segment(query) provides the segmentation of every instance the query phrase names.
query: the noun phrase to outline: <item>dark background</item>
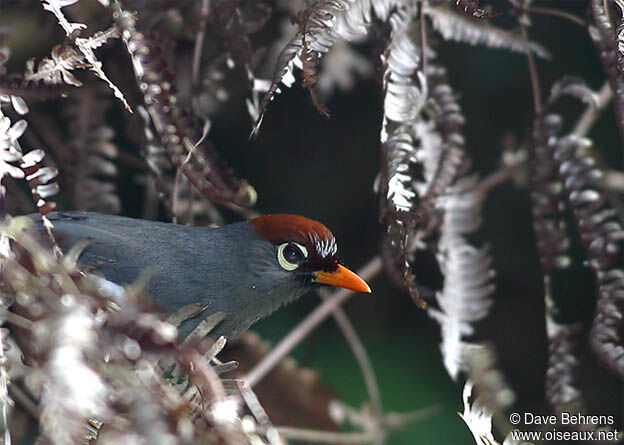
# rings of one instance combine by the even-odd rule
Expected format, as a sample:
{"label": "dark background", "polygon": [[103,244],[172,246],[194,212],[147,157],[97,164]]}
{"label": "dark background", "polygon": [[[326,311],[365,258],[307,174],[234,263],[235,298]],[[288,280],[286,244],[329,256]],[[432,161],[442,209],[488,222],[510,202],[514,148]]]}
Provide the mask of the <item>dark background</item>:
{"label": "dark background", "polygon": [[[257,140],[248,140],[251,123],[244,108],[243,95],[234,98],[214,117],[210,138],[239,175],[249,180],[260,194],[257,209],[264,213],[277,212],[298,213],[324,222],[335,233],[345,264],[356,270],[377,253],[383,228],[378,221],[378,198],[372,187],[379,168],[379,135],[382,112],[379,78],[360,79],[350,92],[339,91],[326,102],[332,116],[328,120],[315,111],[306,92],[299,85],[284,91],[271,104]],[[391,436],[388,444],[450,444],[471,443],[469,432],[455,412],[461,411],[461,385],[452,382],[444,369],[439,349],[439,326],[415,305],[407,293],[394,287],[384,275],[371,280],[372,295],[354,295],[344,306],[371,355],[382,393],[384,408],[389,411],[407,411],[441,404],[442,412]],[[495,342],[506,378],[515,390],[520,408],[535,413],[543,411],[547,347],[545,336],[542,280],[532,232],[528,191],[508,182],[493,191],[484,204],[484,222],[478,240],[490,243],[497,275],[495,303],[487,320],[479,324],[477,337]],[[465,135],[474,170],[485,176],[499,167],[503,139],[513,137],[523,147],[530,138],[533,108],[525,55],[449,42],[433,41],[441,63],[447,67],[452,86],[459,96],[466,118]],[[585,29],[552,17],[536,17],[530,30],[531,38],[547,46],[553,60],[537,62],[543,94],[547,94],[552,84],[564,74],[580,76],[597,91],[604,81],[601,67]],[[293,353],[301,365],[319,369],[323,381],[335,388],[341,400],[355,407],[367,402],[359,368],[334,321],[327,320]],[[592,415],[617,415],[617,425],[623,425],[624,389],[621,382],[595,364],[595,357],[586,353],[582,381]],[[10,63],[18,72],[26,57],[49,54],[50,36],[56,33],[53,17],[45,22],[53,26],[40,29],[26,14],[1,17],[20,28]],[[275,344],[320,302],[311,294],[253,327]],[[622,168],[622,145],[609,107],[591,131],[597,149],[611,168]],[[577,308],[591,317],[593,298],[593,278],[580,267],[580,257],[575,261],[579,270],[577,282],[561,284]],[[140,196],[131,180],[135,171],[122,165],[123,213],[136,216],[140,213]],[[555,2],[558,7],[585,17],[586,1]],[[570,100],[560,110],[571,123],[577,119],[583,107]],[[514,21],[504,14],[493,22],[507,27]],[[368,57],[374,48],[365,44],[358,48]],[[429,273],[416,267],[417,276]]]}

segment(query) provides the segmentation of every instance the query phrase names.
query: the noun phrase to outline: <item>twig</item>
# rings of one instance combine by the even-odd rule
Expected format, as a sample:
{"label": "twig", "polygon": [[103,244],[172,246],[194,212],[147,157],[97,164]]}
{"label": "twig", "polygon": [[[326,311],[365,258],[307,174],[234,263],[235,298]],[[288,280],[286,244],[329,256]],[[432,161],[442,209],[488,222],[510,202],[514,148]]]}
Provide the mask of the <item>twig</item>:
{"label": "twig", "polygon": [[0,307],[0,318],[4,319],[7,322],[14,325],[27,330],[32,330],[34,326],[34,322],[26,318],[9,311],[5,307]]}
{"label": "twig", "polygon": [[[198,141],[191,146],[190,144],[184,144],[186,149],[188,150],[188,154],[180,166],[176,169],[176,173],[172,193],[172,211],[173,213],[172,222],[178,224],[178,213],[177,209],[178,205],[178,195],[180,194],[180,190],[184,167],[191,161],[196,149],[206,140],[211,127],[211,121],[207,120],[204,123],[202,133]],[[192,208],[192,195],[189,199],[189,208]],[[190,181],[187,181],[188,185],[191,185]],[[188,187],[191,189],[194,187]]]}
{"label": "twig", "polygon": [[508,165],[486,176],[482,181],[478,183],[474,189],[474,192],[478,194],[486,195],[493,189],[507,181],[521,168],[526,165],[526,160],[509,165]]}
{"label": "twig", "polygon": [[[333,311],[332,315],[341,330],[353,353],[360,367],[368,394],[371,406],[372,415],[375,420],[375,426],[378,431],[383,420],[383,411],[380,392],[373,366],[369,356],[365,348],[354,327],[350,321],[342,307],[338,307]],[[328,296],[322,296],[327,301],[330,297]],[[380,438],[378,443],[382,443]]]}
{"label": "twig", "polygon": [[422,59],[422,72],[424,76],[425,81],[428,85],[427,78],[427,56],[426,52],[427,46],[427,36],[426,23],[424,9],[426,6],[426,2],[423,1],[420,13],[420,25],[421,37]]}
{"label": "twig", "polygon": [[[533,93],[534,106],[536,115],[540,115],[542,111],[542,104],[540,88],[539,79],[534,57],[532,51],[527,51],[527,57],[531,82]],[[525,40],[528,48],[529,43],[528,34],[526,26],[521,19],[520,24],[522,35]]]}
{"label": "twig", "polygon": [[570,13],[552,8],[538,7],[530,7],[522,5],[519,1],[511,1],[512,5],[519,10],[526,13],[533,14],[537,14],[553,16],[561,18],[569,21],[584,28],[587,28],[587,23],[583,20],[575,15]]}
{"label": "twig", "polygon": [[41,413],[40,409],[36,403],[17,385],[10,385],[8,389],[11,396],[32,418],[38,421],[40,417]]}
{"label": "twig", "polygon": [[0,329],[0,433],[3,437],[2,445],[11,445],[11,436],[9,428],[9,420],[12,403],[9,397],[9,390],[10,382],[6,367],[7,365],[7,359],[5,355],[5,342],[4,335],[9,331],[4,329]]}
{"label": "twig", "polygon": [[[354,294],[354,292],[346,289],[341,289],[321,304],[301,322],[268,353],[244,378],[251,387],[255,386],[259,382],[297,345],[338,307]],[[381,272],[383,267],[382,262],[379,256],[374,256],[358,273],[364,280],[369,280]]]}
{"label": "twig", "polygon": [[[378,440],[383,440],[383,436],[377,431],[369,431],[354,433],[344,433],[286,427],[277,427],[278,431],[284,439],[291,439],[305,441],[310,441],[314,443],[353,444],[361,444],[372,443]],[[419,421],[428,418],[432,415],[438,413],[441,409],[440,405],[435,405],[407,413],[390,413],[382,417],[381,425],[386,426],[392,430],[396,430],[404,427],[409,423]],[[351,411],[353,409],[338,401],[342,409]],[[364,427],[370,423],[363,421],[358,423]],[[361,413],[351,413],[359,416]]]}
{"label": "twig", "polygon": [[603,0],[603,5],[605,16],[608,22],[611,22],[611,20],[609,8],[609,1],[607,0]]}
{"label": "twig", "polygon": [[[612,99],[613,94],[608,81],[602,87],[597,96],[597,101],[593,104],[587,107],[583,114],[576,124],[572,133],[580,137],[585,136],[589,131],[596,120]],[[491,190],[501,184],[509,180],[518,169],[526,165],[526,162],[522,161],[504,167],[488,175],[476,186],[474,192],[482,194],[487,194]],[[613,191],[619,191],[616,187]]]}
{"label": "twig", "polygon": [[376,440],[375,434],[371,432],[359,433],[346,433],[322,431],[316,430],[295,428],[291,427],[277,427],[277,429],[282,438],[287,439],[292,439],[300,441],[307,441],[315,443],[340,444],[364,444],[371,443]]}
{"label": "twig", "polygon": [[176,173],[172,193],[172,206],[171,204],[173,214],[172,219],[172,223],[177,224],[178,222],[178,215],[177,211],[178,203],[178,196],[180,192],[181,176],[182,178],[183,173],[182,171],[185,165],[190,162],[195,146],[193,149],[189,150],[187,155],[180,167],[176,169]]}
{"label": "twig", "polygon": [[203,50],[203,46],[205,38],[210,1],[208,0],[202,0],[202,3],[200,13],[200,19],[199,28],[196,36],[193,57],[191,83],[191,91],[195,93],[198,89],[199,83],[199,74],[201,63],[201,58]]}
{"label": "twig", "polygon": [[[370,425],[370,414],[364,410],[357,410],[350,406],[339,400],[332,400],[329,406],[330,415],[335,422],[339,424],[347,423],[368,430]],[[382,416],[381,425],[394,430],[405,427],[409,423],[424,420],[441,411],[442,409],[441,405],[438,404],[405,413],[390,412]]]}
{"label": "twig", "polygon": [[390,428],[397,429],[404,427],[406,424],[427,419],[433,415],[442,412],[442,406],[438,404],[431,406],[413,411],[402,413],[398,413],[390,412],[384,416],[384,425]]}
{"label": "twig", "polygon": [[613,98],[613,92],[610,86],[609,82],[605,82],[597,96],[597,101],[594,106],[588,106],[583,114],[576,124],[572,133],[580,137],[584,136],[588,133],[595,121],[603,110]]}
{"label": "twig", "polygon": [[[588,133],[601,112],[610,102],[613,98],[613,91],[608,81],[604,83],[598,95],[596,103],[592,106],[588,106],[583,114],[576,124],[572,133],[580,137],[584,137]],[[607,198],[619,217],[620,221],[624,221],[624,205],[617,195],[613,194],[612,191],[605,187],[607,194]],[[592,152],[592,157],[601,168],[606,171],[605,164],[600,152]]]}
{"label": "twig", "polygon": [[624,193],[624,173],[618,171],[610,170],[606,170],[604,178],[601,183],[602,188],[608,191],[620,193]]}

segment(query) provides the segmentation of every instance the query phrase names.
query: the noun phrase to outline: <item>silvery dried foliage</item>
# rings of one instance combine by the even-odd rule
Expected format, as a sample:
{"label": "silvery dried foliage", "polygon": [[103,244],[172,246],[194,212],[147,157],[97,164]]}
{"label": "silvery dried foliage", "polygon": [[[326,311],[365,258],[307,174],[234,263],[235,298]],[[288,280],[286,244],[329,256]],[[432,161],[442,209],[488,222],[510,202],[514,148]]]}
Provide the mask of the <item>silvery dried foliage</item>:
{"label": "silvery dried foliage", "polygon": [[[512,426],[501,421],[518,400],[496,357],[496,347],[479,328],[495,305],[495,261],[482,228],[482,207],[492,184],[473,172],[471,143],[465,129],[478,117],[465,115],[460,92],[450,83],[453,76],[445,66],[443,41],[509,51],[528,60],[533,82],[538,79],[536,62],[556,58],[543,43],[529,40],[531,21],[543,14],[580,23],[593,42],[611,92],[616,124],[624,135],[624,3],[620,0],[587,0],[587,17],[578,18],[553,5],[543,8],[521,0],[498,3],[474,0],[318,0],[307,2],[126,0],[104,1],[88,6],[85,0],[41,0],[41,10],[27,17],[53,16],[65,38],[50,45],[47,57],[29,59],[20,73],[5,73],[10,49],[0,44],[0,211],[3,215],[38,210],[45,216],[59,199],[77,209],[118,213],[123,207],[118,190],[122,169],[143,186],[143,217],[156,218],[162,210],[169,219],[189,223],[223,223],[219,205],[251,217],[257,191],[228,166],[211,140],[211,122],[235,100],[246,106],[252,135],[257,135],[276,95],[300,80],[317,112],[329,117],[328,100],[337,86],[348,91],[360,78],[377,77],[382,105],[379,140],[381,159],[375,188],[379,196],[385,267],[441,327],[441,360],[453,381],[465,379],[463,418],[478,443],[497,443],[492,431],[493,421],[502,438]],[[18,364],[17,346],[0,330],[0,426],[8,444],[8,422],[15,403],[26,408],[39,426],[40,443],[283,443],[257,397],[244,382],[220,375],[234,366],[215,357],[225,344],[201,341],[211,326],[204,324],[196,339],[177,345],[174,321],[159,320],[140,284],[126,289],[107,284],[75,265],[81,246],[63,256],[49,236],[49,221],[40,237],[24,231],[25,220],[8,218],[1,227],[3,321],[14,329],[27,360]],[[526,131],[529,179],[523,190],[529,196],[535,245],[542,273],[545,327],[548,351],[544,409],[557,413],[573,410],[589,414],[580,377],[588,348],[617,377],[624,377],[622,326],[624,280],[622,219],[612,194],[602,189],[603,167],[593,154],[591,141],[569,129],[578,116],[558,111],[559,102],[569,95],[594,108],[599,99],[582,79],[568,76],[546,88],[534,83],[535,114],[532,128]],[[580,267],[593,273],[597,294],[585,297],[592,307],[592,320],[571,317],[557,281],[570,279]],[[416,257],[429,251],[444,279],[425,299]],[[382,412],[360,417],[359,427],[377,444],[384,439]],[[304,387],[297,372],[284,372],[284,386]],[[57,100],[59,115],[30,99]],[[115,122],[107,111],[120,104],[125,111]],[[276,23],[273,41],[258,33]],[[372,44],[378,53],[366,56],[359,45]],[[123,307],[102,289],[124,295]],[[121,140],[140,148],[132,150],[117,144]],[[551,98],[543,101],[539,92],[549,89]],[[514,23],[499,27],[498,16]],[[190,307],[179,319],[201,309]],[[571,248],[577,238],[581,255]],[[13,187],[9,198],[5,186]]]}
{"label": "silvery dried foliage", "polygon": [[[463,337],[474,334],[473,323],[486,317],[492,302],[492,260],[485,249],[473,248],[463,236],[479,228],[481,195],[476,191],[477,181],[473,178],[469,187],[460,172],[468,167],[461,127],[465,120],[442,68],[435,65],[435,54],[424,37],[432,32],[421,28],[427,22],[417,19],[420,13],[430,17],[432,27],[442,38],[550,57],[543,45],[527,41],[525,36],[476,21],[447,6],[425,2],[320,2],[311,3],[298,17],[299,31],[279,57],[271,89],[263,102],[269,103],[281,83],[291,87],[295,66],[303,70],[303,86],[312,87],[319,78],[316,66],[321,55],[331,52],[331,46],[338,39],[350,41],[366,34],[372,16],[389,23],[390,33],[383,59],[385,71],[383,78],[384,112],[381,135],[383,162],[379,185],[382,201],[382,220],[388,224],[387,238],[394,261],[413,297],[420,301],[410,261],[411,253],[420,248],[430,248],[438,252],[438,262],[444,276],[444,286],[437,297],[440,310],[432,309],[430,313],[442,324],[442,348],[448,370],[454,378],[470,368],[466,359],[479,345],[464,342]],[[619,319],[622,315],[620,265],[614,259],[622,256],[620,223],[610,209],[590,218],[590,212],[600,209],[605,202],[604,194],[586,188],[602,178],[590,159],[579,153],[584,144],[571,137],[558,142],[556,116],[548,114],[536,119],[536,133],[531,165],[535,170],[531,187],[534,200],[534,223],[545,274],[547,313],[552,356],[547,383],[547,395],[557,413],[580,397],[574,376],[578,369],[573,337],[580,331],[577,323],[555,330],[558,311],[549,292],[551,268],[564,269],[568,263],[565,254],[567,234],[557,235],[566,226],[559,220],[549,220],[567,201],[598,282],[598,304],[589,343],[597,354],[618,374],[623,355]],[[620,36],[621,25],[615,31],[618,13],[613,4],[596,0],[590,3],[595,24],[589,28],[608,73],[613,91],[617,119],[621,120],[621,71],[612,67],[622,56],[616,41]],[[595,98],[582,82],[567,77],[553,86],[550,104],[563,95],[574,95],[592,106]],[[480,8],[479,1],[460,1],[456,3],[464,12],[478,19],[489,19],[499,15]],[[326,111],[311,89],[312,100],[322,113]],[[514,2],[512,6],[521,11],[522,2]]]}
{"label": "silvery dried foliage", "polygon": [[[38,401],[36,406],[42,443],[81,443],[90,434],[98,433],[97,443],[118,443],[122,440],[132,443],[146,440],[150,443],[186,443],[200,441],[226,443],[281,443],[265,419],[260,431],[255,431],[254,407],[250,407],[251,417],[245,417],[245,398],[224,387],[211,361],[216,351],[203,341],[192,341],[176,347],[176,326],[160,320],[140,286],[125,289],[124,301],[118,306],[106,293],[101,283],[79,269],[75,262],[84,244],[59,259],[38,241],[38,236],[29,230],[30,222],[24,217],[6,221],[0,229],[2,236],[12,240],[12,250],[3,260],[3,283],[16,295],[10,318],[28,363],[24,367],[15,362],[23,374],[13,374],[16,386],[20,380],[31,398]],[[161,363],[171,363],[176,366],[175,379],[168,380]]]}

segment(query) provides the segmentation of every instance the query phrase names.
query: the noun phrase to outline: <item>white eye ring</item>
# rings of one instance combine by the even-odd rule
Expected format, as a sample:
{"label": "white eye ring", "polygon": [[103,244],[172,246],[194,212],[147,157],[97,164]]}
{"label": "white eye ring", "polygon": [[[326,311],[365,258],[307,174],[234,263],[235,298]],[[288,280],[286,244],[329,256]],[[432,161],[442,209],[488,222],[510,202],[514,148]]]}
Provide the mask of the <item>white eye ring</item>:
{"label": "white eye ring", "polygon": [[284,249],[288,246],[292,244],[298,247],[302,253],[304,258],[308,258],[308,252],[305,246],[293,242],[283,243],[283,244],[279,245],[277,254],[277,258],[279,263],[282,268],[288,271],[293,271],[299,267],[299,263],[292,263],[287,260],[284,256]]}

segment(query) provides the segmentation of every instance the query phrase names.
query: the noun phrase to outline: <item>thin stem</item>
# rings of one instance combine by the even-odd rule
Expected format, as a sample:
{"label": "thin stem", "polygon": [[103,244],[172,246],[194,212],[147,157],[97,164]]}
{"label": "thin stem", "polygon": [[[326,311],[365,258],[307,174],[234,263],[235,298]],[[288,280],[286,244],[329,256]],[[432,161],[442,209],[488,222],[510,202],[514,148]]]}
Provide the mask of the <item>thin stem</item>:
{"label": "thin stem", "polygon": [[[341,408],[347,411],[351,421],[365,428],[365,431],[360,433],[343,433],[287,427],[277,427],[279,434],[285,439],[291,439],[305,441],[310,441],[314,443],[353,444],[363,444],[375,442],[377,440],[383,440],[383,436],[376,431],[366,430],[366,426],[371,424],[367,421],[367,416],[360,413],[345,405],[341,402],[337,401]],[[389,413],[381,418],[381,425],[385,426],[392,430],[397,430],[403,428],[408,424],[423,420],[441,411],[441,405],[436,405],[414,411],[405,413]]]}
{"label": "thin stem", "polygon": [[[527,58],[529,67],[529,71],[533,95],[535,115],[540,115],[542,111],[542,103],[540,89],[539,79],[534,56],[532,51],[527,51]],[[529,43],[528,34],[525,24],[520,21],[520,25],[522,34],[528,48]]]}
{"label": "thin stem", "polygon": [[423,2],[420,13],[420,26],[421,36],[422,58],[422,72],[425,78],[425,82],[427,82],[427,56],[426,52],[427,46],[427,39],[426,22],[425,18],[424,9],[427,3]]}
{"label": "thin stem", "polygon": [[587,23],[583,20],[575,15],[567,12],[556,9],[540,7],[519,7],[523,12],[530,13],[546,15],[555,16],[569,21],[584,28],[587,28]]}
{"label": "thin stem", "polygon": [[[574,128],[573,133],[580,137],[584,137],[588,133],[601,112],[610,102],[613,98],[613,91],[610,85],[607,81],[600,90],[595,106],[588,106]],[[624,221],[624,204],[611,190],[606,189],[607,195],[607,199],[616,212],[620,221]],[[594,151],[592,154],[593,159],[602,170],[606,170],[604,161],[599,151]]]}
{"label": "thin stem", "polygon": [[[613,98],[613,93],[608,82],[605,82],[598,94],[596,103],[587,107],[580,119],[577,122],[572,133],[580,137],[585,136],[590,130],[596,120]],[[508,165],[494,172],[487,176],[475,187],[474,191],[481,194],[486,194],[491,190],[501,184],[509,180],[517,170],[525,165],[525,162],[519,162],[512,165]]]}
{"label": "thin stem", "polygon": [[[321,304],[302,321],[265,356],[244,378],[248,383],[252,387],[264,378],[290,351],[304,339],[324,320],[338,307],[352,296],[355,292],[345,289],[341,289],[335,293]],[[381,272],[383,265],[379,256],[375,256],[368,262],[365,265],[358,273],[364,280],[369,280]]]}
{"label": "thin stem", "polygon": [[13,399],[18,404],[34,419],[38,421],[41,415],[41,411],[37,403],[32,400],[29,395],[22,390],[19,386],[15,385],[9,385],[8,390],[10,395]]}
{"label": "thin stem", "polygon": [[[182,178],[184,166],[190,162],[193,155],[198,146],[205,140],[210,130],[211,123],[208,119],[204,123],[202,134],[197,142],[195,142],[192,146],[186,138],[184,144],[188,151],[187,155],[181,165],[177,169],[172,194],[172,210],[173,214],[172,221],[174,223],[178,223],[178,203]],[[195,188],[191,186],[190,181],[186,180],[189,188]],[[188,199],[192,201],[192,196]]]}
{"label": "thin stem", "polygon": [[512,167],[506,167],[502,169],[496,171],[485,178],[475,187],[474,191],[479,194],[486,195],[493,189],[502,184],[510,179],[517,168],[517,165]]}
{"label": "thin stem", "polygon": [[610,11],[609,10],[608,0],[603,0],[603,7],[605,15],[606,18],[609,23],[611,23]]}
{"label": "thin stem", "polygon": [[[383,411],[380,392],[373,366],[369,356],[354,327],[347,316],[345,312],[341,307],[337,307],[331,314],[340,328],[354,355],[360,367],[368,394],[371,406],[372,415],[375,420],[375,426],[377,430],[380,427],[382,422]],[[331,297],[323,296],[326,301]]]}
{"label": "thin stem", "polygon": [[4,345],[4,331],[0,328],[0,428],[3,439],[3,445],[11,445],[11,437],[9,429],[9,419],[12,402],[10,399],[8,390],[9,386],[9,378],[6,367],[7,363]]}
{"label": "thin stem", "polygon": [[24,329],[31,330],[33,329],[35,323],[32,321],[26,318],[16,314],[10,311],[4,307],[0,307],[0,318],[4,319],[7,322],[14,325]]}
{"label": "thin stem", "polygon": [[196,36],[193,55],[191,82],[191,91],[196,92],[199,88],[199,75],[201,63],[201,60],[206,31],[210,0],[202,0],[202,3],[200,13],[200,19],[199,28]]}
{"label": "thin stem", "polygon": [[605,82],[598,94],[597,101],[595,106],[588,106],[583,114],[574,127],[573,134],[582,137],[588,133],[595,121],[599,116],[602,111],[609,104],[613,97],[613,92],[609,83],[610,82]]}
{"label": "thin stem", "polygon": [[375,434],[371,432],[357,433],[345,433],[324,431],[289,427],[277,427],[278,432],[283,439],[289,439],[301,441],[305,441],[315,443],[340,444],[366,444],[371,443],[376,440]]}
{"label": "thin stem", "polygon": [[476,186],[473,191],[478,194],[487,195],[491,190],[508,181],[519,168],[526,164],[524,163],[519,163],[511,166],[507,166],[494,172],[487,176],[480,182]]}

